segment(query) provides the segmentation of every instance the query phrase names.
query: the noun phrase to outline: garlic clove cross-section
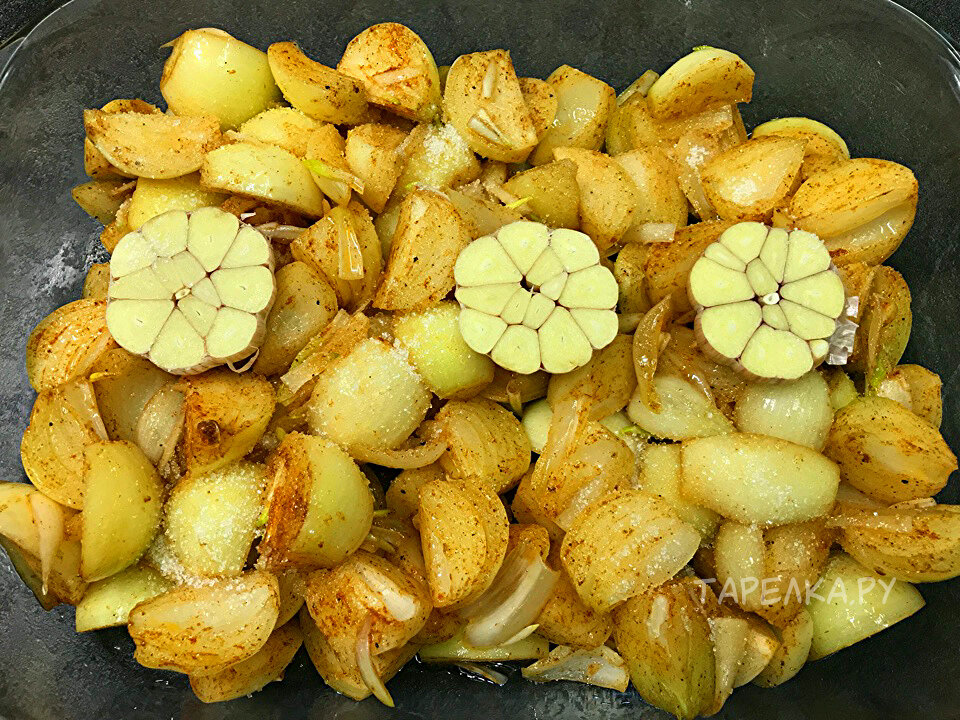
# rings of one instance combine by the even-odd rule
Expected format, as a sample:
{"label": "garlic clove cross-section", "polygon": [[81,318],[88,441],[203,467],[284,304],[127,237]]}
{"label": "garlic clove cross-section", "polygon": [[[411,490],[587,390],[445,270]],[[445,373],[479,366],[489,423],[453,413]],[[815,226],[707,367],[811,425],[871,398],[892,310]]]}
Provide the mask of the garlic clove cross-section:
{"label": "garlic clove cross-section", "polygon": [[455,265],[456,297],[461,306],[460,329],[465,342],[476,352],[487,354],[501,367],[527,375],[542,369],[552,373],[564,373],[588,363],[594,351],[611,343],[619,330],[615,308],[619,289],[612,273],[601,264],[596,246],[586,234],[567,229],[551,229],[538,222],[520,221],[503,226],[493,235],[478,238],[461,252]]}
{"label": "garlic clove cross-section", "polygon": [[719,361],[731,365],[751,379],[795,379],[810,371],[828,356],[830,339],[844,310],[846,301],[844,287],[825,246],[816,235],[802,230],[788,231],[754,222],[742,222],[727,229],[718,240],[707,247],[690,271],[688,289],[691,301],[697,310],[696,325],[698,339],[706,352]]}
{"label": "garlic clove cross-section", "polygon": [[130,352],[145,357],[162,369],[175,374],[196,374],[215,366],[238,361],[255,353],[263,340],[266,319],[275,297],[274,261],[271,243],[256,229],[240,222],[235,216],[212,206],[191,212],[171,211],[155,217],[120,240],[111,257],[106,316],[108,329],[118,344]]}

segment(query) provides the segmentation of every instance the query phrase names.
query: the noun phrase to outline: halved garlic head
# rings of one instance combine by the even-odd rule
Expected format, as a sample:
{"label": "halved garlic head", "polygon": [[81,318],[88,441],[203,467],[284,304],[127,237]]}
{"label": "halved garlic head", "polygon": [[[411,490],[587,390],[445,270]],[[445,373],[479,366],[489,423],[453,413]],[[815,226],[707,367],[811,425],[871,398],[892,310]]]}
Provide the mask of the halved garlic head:
{"label": "halved garlic head", "polygon": [[245,358],[257,350],[264,336],[265,320],[275,297],[274,260],[270,243],[257,229],[239,222],[234,215],[209,206],[192,212],[171,211],[150,219],[139,230],[123,236],[112,254],[106,316],[108,329],[118,344],[132,353],[146,357],[158,367],[175,374],[195,374],[215,366]]}
{"label": "halved garlic head", "polygon": [[551,373],[565,373],[587,363],[595,350],[607,346],[617,334],[618,324],[615,308],[619,289],[612,273],[601,264],[597,248],[587,234],[567,229],[551,229],[541,223],[520,221],[502,227],[493,235],[478,238],[461,252],[455,264],[456,296],[462,307],[459,319],[461,334],[468,345],[477,352],[487,354],[500,366],[520,374],[529,374],[541,369]]}
{"label": "halved garlic head", "polygon": [[691,269],[688,287],[691,301],[697,309],[696,328],[701,347],[719,361],[732,365],[748,376],[759,379],[796,379],[810,371],[828,355],[830,338],[844,309],[846,299],[843,285],[826,248],[816,235],[802,230],[788,231],[754,222],[742,222],[727,229],[718,240],[707,247]]}

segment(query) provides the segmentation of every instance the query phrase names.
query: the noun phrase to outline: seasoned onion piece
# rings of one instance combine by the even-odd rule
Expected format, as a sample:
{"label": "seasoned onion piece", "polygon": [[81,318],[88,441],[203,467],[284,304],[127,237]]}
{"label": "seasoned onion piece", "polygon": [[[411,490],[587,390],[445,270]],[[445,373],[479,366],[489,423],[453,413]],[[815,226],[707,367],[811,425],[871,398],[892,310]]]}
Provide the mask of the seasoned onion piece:
{"label": "seasoned onion piece", "polygon": [[477,478],[488,483],[497,495],[512,488],[530,466],[530,443],[520,423],[512,413],[492,401],[481,399],[448,402],[436,416],[437,427],[448,449],[439,459],[440,466],[450,477]]}
{"label": "seasoned onion piece", "polygon": [[628,599],[658,585],[678,572],[692,557],[700,542],[700,535],[693,527],[682,521],[665,501],[642,492],[614,491],[589,507],[576,518],[564,538],[561,553],[563,563],[582,599],[597,612],[605,612]]}
{"label": "seasoned onion piece", "polygon": [[37,524],[31,504],[31,497],[39,491],[26,483],[1,482],[0,487],[0,534],[7,539],[18,546],[25,552],[35,555],[39,553],[40,540]]}
{"label": "seasoned onion piece", "polygon": [[303,262],[293,262],[279,269],[276,274],[277,297],[266,319],[265,336],[252,370],[266,376],[276,375],[287,370],[298,353],[330,322],[337,312],[337,302],[335,294],[329,283]]}
{"label": "seasoned onion piece", "polygon": [[574,147],[599,150],[604,140],[607,123],[616,105],[615,90],[606,83],[568,65],[563,65],[550,74],[546,81],[557,95],[557,109],[553,121],[542,136],[530,159],[532,165],[541,165],[554,160],[553,149]]}
{"label": "seasoned onion piece", "polygon": [[294,42],[280,42],[269,45],[267,56],[271,72],[285,98],[292,106],[310,117],[321,121],[342,124],[353,124],[361,121],[367,109],[366,95],[360,83],[354,79],[308,58]]}
{"label": "seasoned onion piece", "polygon": [[262,648],[273,630],[278,612],[278,590],[276,578],[269,573],[253,571],[239,577],[221,580],[211,585],[200,587],[181,586],[136,606],[130,614],[128,629],[136,644],[135,660],[146,667],[171,670],[199,676],[219,672],[229,666],[249,658]]}
{"label": "seasoned onion piece", "polygon": [[632,340],[628,335],[617,335],[609,346],[598,351],[587,364],[568,373],[551,376],[547,396],[550,406],[555,406],[574,393],[590,396],[591,400],[590,418],[600,420],[623,409],[629,401],[637,384],[633,361]]}
{"label": "seasoned onion piece", "polygon": [[110,439],[136,441],[138,424],[145,407],[161,388],[176,381],[175,377],[158,368],[146,359],[131,354],[121,348],[114,348],[101,356],[91,369],[90,375],[96,397],[96,402]]}
{"label": "seasoned onion piece", "polygon": [[284,670],[291,662],[304,641],[298,623],[292,622],[275,629],[261,649],[251,657],[212,674],[192,675],[190,679],[190,686],[196,696],[203,702],[207,703],[227,701],[249,695],[260,690],[271,682],[282,679]]}
{"label": "seasoned onion piece", "polygon": [[933,582],[949,579],[960,574],[960,509],[952,505],[934,505],[930,507],[902,508],[844,507],[836,521],[841,524],[840,545],[860,563],[876,572],[910,582]]}
{"label": "seasoned onion piece", "polygon": [[270,569],[292,566],[298,568],[331,567],[341,562],[360,546],[370,530],[373,516],[373,498],[366,478],[351,458],[335,444],[327,439],[291,432],[283,440],[271,458],[267,472],[269,478],[266,526],[259,548],[262,564]]}
{"label": "seasoned onion piece", "polygon": [[325,216],[298,235],[289,246],[293,258],[304,263],[327,281],[336,294],[338,303],[349,310],[353,310],[369,302],[375,292],[383,264],[380,245],[370,218],[366,211],[356,204],[335,206]]}
{"label": "seasoned onion piece", "polygon": [[462,606],[476,599],[491,585],[506,553],[509,529],[505,508],[499,499],[485,483],[469,480],[448,479],[432,481],[421,487],[419,497],[419,519],[423,553],[432,602],[435,607]]}
{"label": "seasoned onion piece", "polygon": [[806,588],[814,586],[822,573],[829,557],[830,549],[835,539],[834,532],[826,528],[822,519],[809,522],[789,524],[765,530],[763,536],[764,546],[764,578],[769,578],[765,586],[761,586],[760,606],[755,612],[778,628],[785,628],[802,608],[806,600]]}
{"label": "seasoned onion piece", "polygon": [[611,617],[608,613],[596,612],[586,605],[577,592],[560,559],[561,544],[555,540],[552,545],[547,565],[557,570],[558,576],[546,603],[536,619],[538,633],[554,644],[590,649],[604,644],[609,638],[613,628]]}
{"label": "seasoned onion piece", "polygon": [[189,573],[200,576],[239,576],[247,559],[254,536],[256,521],[261,512],[261,495],[265,481],[265,473],[262,466],[241,462],[204,475],[195,475],[179,481],[171,493],[165,506],[164,530],[174,553],[182,565]]}
{"label": "seasoned onion piece", "polygon": [[436,462],[420,468],[404,470],[391,481],[385,495],[386,506],[391,510],[396,518],[403,519],[414,516],[418,512],[420,487],[434,480],[442,480],[446,477],[443,470]]}
{"label": "seasoned onion piece", "polygon": [[76,631],[80,632],[127,624],[129,614],[135,606],[171,589],[172,584],[151,567],[141,564],[127,569],[90,585],[77,606],[76,611]]}
{"label": "seasoned onion piece", "polygon": [[826,170],[849,159],[849,150],[843,138],[828,126],[818,121],[803,117],[785,117],[768,121],[755,127],[751,134],[752,138],[768,136],[786,137],[806,141],[800,175],[803,180],[821,170]]}
{"label": "seasoned onion piece", "polygon": [[474,151],[485,157],[506,162],[522,162],[537,142],[537,135],[508,51],[501,49],[462,55],[451,65],[444,89],[444,110],[452,123]]}
{"label": "seasoned onion piece", "polygon": [[720,516],[711,509],[692,502],[681,493],[681,446],[675,443],[649,445],[644,449],[642,457],[642,467],[636,481],[637,488],[653,495],[659,496],[672,507],[680,519],[695,527],[705,540],[712,538],[721,520]]}
{"label": "seasoned onion piece", "polygon": [[222,369],[190,377],[186,382],[184,439],[182,449],[187,474],[203,474],[225,466],[241,458],[251,451],[265,431],[276,405],[273,389],[265,379],[252,373],[238,374]]}
{"label": "seasoned onion piece", "polygon": [[396,231],[393,233],[382,281],[373,300],[374,307],[386,310],[420,310],[442,299],[454,287],[454,267],[458,256],[469,242],[468,228],[454,207],[446,197],[434,191],[420,189],[412,192],[401,202]]}
{"label": "seasoned onion piece", "polygon": [[174,467],[176,450],[183,433],[185,418],[185,393],[181,387],[170,383],[160,388],[146,404],[136,426],[136,443],[144,452],[147,457],[161,472],[165,477],[172,472]]}
{"label": "seasoned onion piece", "polygon": [[843,552],[832,557],[821,578],[821,587],[837,590],[827,594],[819,593],[820,597],[811,597],[807,610],[813,622],[813,634],[809,656],[809,660],[816,660],[862,640],[910,616],[922,608],[925,602],[914,586],[902,581],[894,582],[892,578],[885,579],[861,565]]}
{"label": "seasoned onion piece", "polygon": [[789,214],[797,228],[817,234],[825,243],[836,265],[864,262],[873,265],[881,263],[895,251],[912,225],[917,207],[918,183],[910,169],[891,161],[858,157],[812,176],[802,184],[790,201]]}
{"label": "seasoned onion piece", "polygon": [[75,509],[82,508],[86,466],[84,455],[86,449],[99,441],[109,440],[97,406],[90,381],[78,379],[39,393],[34,403],[29,424],[21,442],[21,458],[24,470],[32,483],[47,495],[58,502]]}
{"label": "seasoned onion piece", "polygon": [[933,496],[945,486],[950,474],[957,469],[957,459],[937,429],[915,415],[898,403],[885,397],[867,396],[852,402],[837,413],[824,450],[825,454],[837,462],[846,481],[872,498],[888,504]]}
{"label": "seasoned onion piece", "polygon": [[659,400],[659,408],[654,412],[643,401],[639,391],[633,396],[627,411],[628,416],[638,427],[656,437],[677,440],[728,433],[733,431],[733,426],[712,400],[690,382],[674,375],[658,375],[652,380],[651,389]]}
{"label": "seasoned onion piece", "polygon": [[536,540],[523,537],[519,532],[511,535],[518,538],[509,550],[492,584],[481,596],[459,611],[459,615],[467,621],[464,631],[465,640],[471,645],[478,648],[491,648],[514,640],[529,627],[536,628],[535,620],[548,599],[559,575],[544,562],[545,549],[542,553]]}
{"label": "seasoned onion piece", "polygon": [[369,26],[349,42],[337,67],[339,72],[358,80],[366,90],[370,102],[403,117],[423,122],[431,121],[440,108],[441,88],[437,67],[427,46],[416,33],[401,24],[390,22]]}
{"label": "seasoned onion piece", "polygon": [[722,219],[767,221],[774,210],[797,185],[806,142],[801,140],[783,137],[761,137],[738,145],[707,160],[701,170],[701,178],[706,197]]}
{"label": "seasoned onion piece", "polygon": [[822,449],[833,418],[833,408],[831,404],[827,383],[818,372],[811,372],[794,381],[776,384],[762,383],[748,384],[737,400],[734,419],[740,431],[777,437],[818,450]]}
{"label": "seasoned onion piece", "polygon": [[650,112],[654,117],[664,119],[690,115],[718,106],[751,101],[755,73],[738,55],[719,48],[703,47],[679,59],[652,83],[646,94]]}
{"label": "seasoned onion piece", "polygon": [[349,128],[345,144],[345,158],[352,174],[359,178],[363,184],[362,200],[376,213],[382,213],[403,169],[403,158],[397,150],[407,136],[404,131],[386,124],[367,123]]}
{"label": "seasoned onion piece", "polygon": [[217,28],[201,28],[185,32],[172,42],[171,54],[164,65],[160,86],[160,90],[170,110],[177,115],[216,115],[223,129],[236,126],[280,100],[280,92],[273,79],[266,54]]}
{"label": "seasoned onion piece", "polygon": [[[306,608],[300,610],[299,619],[304,645],[314,666],[326,684],[336,691],[358,701],[370,696],[372,692],[370,685],[360,671],[357,658],[341,659],[333,650],[317,627]],[[372,669],[373,682],[381,696],[387,691],[382,685],[387,682],[410,660],[416,655],[418,646],[408,644],[402,647],[377,655],[367,655],[366,676],[370,677]],[[388,705],[393,704],[390,698]],[[389,699],[388,693],[384,699]]]}
{"label": "seasoned onion piece", "polygon": [[107,326],[105,311],[107,301],[86,299],[74,301],[58,308],[42,320],[31,333],[26,345],[26,368],[28,380],[36,392],[53,388],[76,377],[87,374],[91,368],[105,352],[116,346]]}
{"label": "seasoned onion piece", "polygon": [[424,584],[407,575],[388,560],[361,550],[332,570],[314,572],[307,578],[305,594],[307,609],[327,643],[342,660],[354,658],[357,640],[367,623],[366,632],[371,642],[371,655],[379,655],[404,646],[423,626],[432,607]]}
{"label": "seasoned onion piece", "polygon": [[[526,215],[538,217],[542,222],[551,227],[579,228],[580,191],[577,182],[577,166],[572,160],[558,160],[512,175],[503,185],[503,190],[520,199],[526,200],[520,207]],[[494,232],[498,228],[492,228],[484,232],[478,233],[476,237]]]}
{"label": "seasoned onion piece", "polygon": [[614,612],[614,637],[618,651],[626,662],[633,685],[644,700],[681,718],[689,720],[706,711],[714,701],[715,687],[715,659],[707,610],[702,599],[705,593],[713,594],[697,580],[669,580],[657,588],[629,600]]}
{"label": "seasoned onion piece", "polygon": [[877,394],[895,400],[938,429],[941,425],[943,412],[942,407],[942,381],[937,374],[919,365],[906,364],[896,366],[877,387]]}
{"label": "seasoned onion piece", "polygon": [[742,433],[733,433],[685,441],[682,448],[682,492],[690,500],[711,508],[725,517],[747,524],[753,523],[776,525],[803,521],[825,515],[834,503],[840,478],[839,470],[834,463],[811,449],[772,437]]}
{"label": "seasoned onion piece", "polygon": [[148,548],[159,528],[163,502],[164,488],[156,471],[139,448],[125,440],[93,445],[87,448],[85,454],[86,466],[81,523],[81,573],[85,580],[92,581],[107,577],[135,563]]}
{"label": "seasoned onion piece", "polygon": [[563,147],[554,149],[554,156],[558,161],[569,160],[575,163],[577,169],[576,178],[580,191],[580,227],[594,242],[601,253],[609,255],[630,227],[632,223],[640,197],[639,192],[630,174],[617,162],[608,156],[593,150],[575,147]]}
{"label": "seasoned onion piece", "polygon": [[624,442],[600,423],[588,420],[580,398],[560,403],[553,411],[547,435],[547,439],[529,482],[528,497],[535,510],[560,528],[566,530],[584,510],[616,487],[627,487],[634,468],[634,455]]}
{"label": "seasoned onion piece", "polygon": [[780,645],[766,666],[752,682],[761,687],[772,687],[782,684],[795,676],[806,662],[809,655],[814,632],[814,625],[811,615],[802,607],[794,618],[779,631]]}
{"label": "seasoned onion piece", "polygon": [[254,142],[234,142],[207,153],[201,168],[201,184],[209,189],[252,198],[300,213],[308,217],[320,217],[325,214],[326,204],[320,189],[302,160],[291,152],[278,146]]}
{"label": "seasoned onion piece", "polygon": [[221,141],[220,124],[217,118],[210,115],[183,117],[159,113],[119,112],[108,112],[100,110],[84,110],[84,126],[87,137],[94,146],[112,165],[130,176],[157,179],[175,178],[197,171],[204,159],[205,154],[217,147]]}
{"label": "seasoned onion piece", "polygon": [[912,327],[911,293],[903,276],[892,268],[881,265],[870,269],[865,278],[860,294],[858,322],[861,328],[855,334],[853,351],[848,360],[849,370],[864,372],[867,390],[875,390],[893,369],[902,357],[908,343]]}
{"label": "seasoned onion piece", "polygon": [[471,349],[465,342],[459,330],[460,309],[456,303],[444,301],[423,311],[403,315],[397,318],[393,329],[394,335],[400,345],[408,351],[409,359],[432,391],[442,398],[470,398],[492,381],[494,373],[494,363],[487,357]]}
{"label": "seasoned onion piece", "polygon": [[422,422],[430,403],[430,392],[402,352],[398,351],[382,340],[371,338],[362,342],[319,376],[308,406],[310,427],[313,432],[326,435],[346,448],[355,445],[378,449],[394,448],[405,440]]}
{"label": "seasoned onion piece", "polygon": [[315,386],[316,380],[321,374],[350,352],[370,335],[370,319],[361,312],[351,315],[341,309],[319,335],[314,336],[295,358],[289,370],[280,378],[281,384],[277,393],[278,403],[285,408],[298,408],[308,400]]}

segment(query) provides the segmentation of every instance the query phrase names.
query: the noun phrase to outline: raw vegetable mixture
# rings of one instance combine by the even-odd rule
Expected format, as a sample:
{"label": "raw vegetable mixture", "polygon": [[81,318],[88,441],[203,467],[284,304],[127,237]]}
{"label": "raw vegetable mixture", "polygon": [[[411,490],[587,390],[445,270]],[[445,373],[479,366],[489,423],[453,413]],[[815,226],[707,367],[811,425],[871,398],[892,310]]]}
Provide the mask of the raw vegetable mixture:
{"label": "raw vegetable mixture", "polygon": [[78,632],[125,624],[141,665],[184,673],[204,703],[240,698],[280,678],[302,644],[325,684],[352,698],[394,703],[385,685],[410,659],[451,664],[498,685],[507,679],[491,662],[522,661],[528,681],[575,681],[638,694],[681,719],[716,713],[737,686],[782,684],[804,666],[907,618],[924,605],[916,584],[960,575],[960,511],[934,501],[958,463],[941,435],[941,379],[918,365],[898,365],[911,331],[910,292],[899,272],[884,264],[913,225],[919,188],[911,170],[890,160],[855,158],[835,131],[810,118],[779,118],[746,132],[737,105],[751,100],[755,72],[734,52],[701,46],[659,74],[649,69],[619,95],[603,81],[565,64],[545,79],[518,77],[507,50],[471,52],[440,68],[421,38],[405,26],[384,22],[351,40],[336,68],[321,66],[288,41],[261,51],[217,29],[190,30],[174,41],[159,84],[166,111],[140,99],[118,99],[84,113],[86,182],[72,189],[77,203],[100,222],[110,261],[90,267],[81,298],[53,311],[30,335],[26,371],[37,396],[20,451],[29,483],[0,483],[0,542],[43,608],[74,604]]}

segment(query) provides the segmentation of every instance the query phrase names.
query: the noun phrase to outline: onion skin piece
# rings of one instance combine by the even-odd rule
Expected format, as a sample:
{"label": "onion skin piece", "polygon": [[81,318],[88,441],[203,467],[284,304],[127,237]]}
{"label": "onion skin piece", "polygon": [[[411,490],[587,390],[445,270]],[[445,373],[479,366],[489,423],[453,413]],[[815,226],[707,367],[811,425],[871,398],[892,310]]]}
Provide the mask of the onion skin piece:
{"label": "onion skin piece", "polygon": [[671,298],[667,296],[658,302],[650,311],[646,313],[634,333],[633,346],[633,357],[637,383],[635,396],[653,412],[658,412],[661,406],[658,395],[652,385],[652,381],[656,372],[659,356],[669,340],[669,333],[665,333],[665,327],[673,319],[674,315]]}

